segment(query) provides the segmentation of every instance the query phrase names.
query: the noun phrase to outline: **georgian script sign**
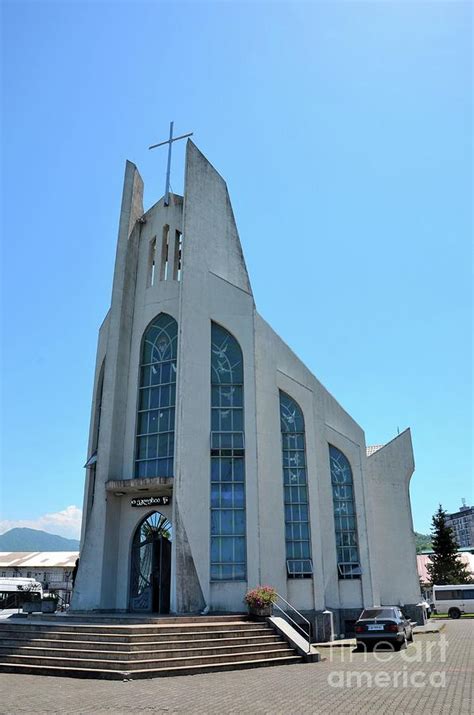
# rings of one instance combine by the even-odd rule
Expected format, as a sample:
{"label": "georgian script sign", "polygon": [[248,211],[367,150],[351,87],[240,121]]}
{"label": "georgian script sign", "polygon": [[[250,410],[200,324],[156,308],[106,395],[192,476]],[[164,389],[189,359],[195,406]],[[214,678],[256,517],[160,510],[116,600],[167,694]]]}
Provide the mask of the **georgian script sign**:
{"label": "georgian script sign", "polygon": [[153,496],[149,497],[137,498],[131,499],[130,503],[132,507],[139,507],[161,505],[167,505],[171,503],[171,496]]}

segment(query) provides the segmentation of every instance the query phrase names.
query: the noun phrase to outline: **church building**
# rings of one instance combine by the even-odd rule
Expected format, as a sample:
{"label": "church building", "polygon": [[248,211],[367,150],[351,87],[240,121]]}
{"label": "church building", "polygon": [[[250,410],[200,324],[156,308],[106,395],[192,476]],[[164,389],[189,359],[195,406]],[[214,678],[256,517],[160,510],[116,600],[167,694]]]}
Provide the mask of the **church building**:
{"label": "church building", "polygon": [[126,162],[111,305],[99,331],[85,487],[80,561],[71,608],[78,612],[135,612],[139,614],[243,612],[246,590],[264,584],[273,586],[283,598],[314,621],[325,610],[333,611],[336,631],[341,633],[365,606],[400,605],[416,619],[420,594],[409,493],[414,462],[409,429],[384,445],[367,449],[364,431],[257,312],[226,183],[191,140],[187,140],[184,196],[169,193],[145,212],[143,205],[143,183],[134,164]]}

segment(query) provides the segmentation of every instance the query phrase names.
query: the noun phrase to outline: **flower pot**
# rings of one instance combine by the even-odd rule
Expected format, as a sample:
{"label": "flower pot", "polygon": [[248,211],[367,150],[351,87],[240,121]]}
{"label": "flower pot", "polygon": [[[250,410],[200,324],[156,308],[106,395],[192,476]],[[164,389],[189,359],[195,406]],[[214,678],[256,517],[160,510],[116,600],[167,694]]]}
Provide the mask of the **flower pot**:
{"label": "flower pot", "polygon": [[261,607],[253,606],[249,606],[249,614],[252,620],[264,620],[268,617],[272,615],[273,609],[272,603]]}

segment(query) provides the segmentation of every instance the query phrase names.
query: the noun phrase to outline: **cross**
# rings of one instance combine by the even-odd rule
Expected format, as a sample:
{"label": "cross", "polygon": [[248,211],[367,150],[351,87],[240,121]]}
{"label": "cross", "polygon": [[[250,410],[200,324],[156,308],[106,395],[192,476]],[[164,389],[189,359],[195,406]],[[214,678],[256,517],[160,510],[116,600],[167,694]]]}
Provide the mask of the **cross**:
{"label": "cross", "polygon": [[170,172],[171,161],[172,142],[189,137],[194,133],[190,133],[176,137],[173,137],[173,127],[174,123],[172,120],[170,123],[170,130],[169,139],[160,143],[149,146],[149,149],[153,149],[163,145],[168,144],[168,157],[167,164],[166,181],[165,190],[164,205],[167,206],[169,205]]}

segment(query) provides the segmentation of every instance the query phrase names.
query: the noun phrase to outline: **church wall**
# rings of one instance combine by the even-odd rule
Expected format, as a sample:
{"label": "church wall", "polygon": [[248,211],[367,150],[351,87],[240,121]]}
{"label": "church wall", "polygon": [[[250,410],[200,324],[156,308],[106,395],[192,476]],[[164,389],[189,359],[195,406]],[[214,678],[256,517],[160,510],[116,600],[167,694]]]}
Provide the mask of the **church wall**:
{"label": "church wall", "polygon": [[[186,307],[181,313],[181,338],[178,389],[180,405],[179,415],[180,425],[177,444],[178,470],[177,500],[192,552],[205,603],[219,610],[241,610],[243,596],[246,590],[246,582],[210,583],[210,423],[211,321],[220,324],[234,336],[242,348],[244,363],[244,392],[247,546],[247,577],[254,582],[256,575],[255,544],[258,540],[256,503],[257,477],[255,434],[255,414],[253,348],[253,302],[250,295],[209,273],[200,283],[200,305],[207,307],[197,315],[194,306],[189,313]],[[202,399],[196,401],[196,394],[202,394]],[[188,330],[189,326],[193,332],[190,338]]]}
{"label": "church wall", "polygon": [[[110,312],[108,312],[99,329],[96,356],[95,370],[93,384],[93,395],[92,399],[87,454],[87,460],[91,456],[94,449],[94,443],[96,439],[98,404],[100,398],[99,389],[100,385],[99,382],[102,370],[105,366],[106,348],[107,344]],[[92,470],[86,467],[86,472],[83,503],[83,513],[80,542],[82,550],[90,509],[92,508],[94,483]]]}
{"label": "church wall", "polygon": [[394,602],[401,605],[418,603],[420,599],[420,588],[416,565],[416,550],[409,494],[409,485],[414,467],[410,430],[406,430],[367,459],[368,480],[371,486],[371,507],[375,529],[374,538],[377,579],[380,590],[380,601],[382,605],[390,605]]}
{"label": "church wall", "polygon": [[128,361],[136,272],[136,256],[139,234],[137,220],[143,213],[143,183],[134,165],[127,161],[125,172],[112,294],[111,308],[109,313],[102,409],[94,499],[82,545],[80,562],[73,596],[72,607],[79,610],[111,607],[106,582],[114,563],[115,553],[112,539],[107,531],[107,508],[105,484],[110,475],[119,471],[122,457],[126,403],[124,388],[128,379]]}
{"label": "church wall", "polygon": [[[345,454],[351,466],[352,471],[357,522],[357,533],[359,549],[359,555],[362,574],[357,588],[345,586],[349,581],[339,579],[337,575],[337,568],[333,571],[332,582],[328,588],[327,601],[330,607],[336,604],[340,607],[360,607],[364,605],[370,606],[374,605],[371,559],[369,549],[369,536],[366,518],[367,505],[366,482],[366,477],[363,471],[365,464],[365,439],[363,434],[352,434],[350,438],[326,424],[326,444],[331,444]],[[331,481],[328,450],[326,445],[326,457],[329,476],[329,485]],[[331,551],[336,554],[335,538],[332,542]],[[331,513],[332,517],[332,492],[331,494]],[[334,413],[330,419],[334,423]],[[334,524],[331,531],[334,536]]]}
{"label": "church wall", "polygon": [[[314,385],[308,378],[308,372],[258,315],[256,321],[257,407],[257,426],[259,438],[258,451],[260,507],[260,545],[261,581],[273,584],[282,596],[300,608],[309,609],[318,608],[321,601],[320,593],[314,586],[313,579],[287,579],[281,433],[280,420],[280,390],[291,396],[300,406],[304,414],[307,469],[310,515],[310,530],[314,571],[317,572],[320,558],[320,548],[317,523],[319,516],[319,505],[315,492],[317,465],[315,454],[315,429],[313,408],[314,394]],[[323,571],[319,563],[319,574]]]}
{"label": "church wall", "polygon": [[[256,481],[255,434],[255,406],[253,402],[253,300],[226,185],[223,179],[190,141],[187,148],[183,221],[183,278],[181,287],[179,319],[179,365],[177,382],[178,402],[175,482],[174,487],[176,520],[180,532],[177,536],[176,569],[176,607],[178,611],[195,609],[207,605],[215,608],[227,606],[240,611],[247,582],[210,584],[210,377],[211,321],[215,321],[231,332],[239,343],[244,356],[245,454],[247,504],[247,549],[252,548],[256,537],[256,520],[252,514]],[[191,558],[196,574],[191,588],[187,572]],[[248,578],[252,578],[254,559],[247,555]]]}
{"label": "church wall", "polygon": [[[112,306],[99,334],[92,415],[96,410],[97,386],[103,356],[107,353],[94,504],[85,527],[73,608],[127,610],[129,601],[130,551],[135,527],[148,510],[130,507],[131,492],[119,497],[104,488],[107,480],[133,479],[134,470],[139,372],[143,332],[160,311],[173,316],[178,322],[178,363],[176,393],[175,470],[171,505],[159,508],[173,524],[171,611],[198,612],[207,606],[212,610],[242,611],[246,588],[268,583],[300,610],[313,615],[329,608],[346,620],[363,607],[399,597],[407,603],[414,603],[416,568],[402,587],[394,574],[411,569],[411,516],[408,491],[411,463],[411,442],[401,438],[366,460],[364,432],[256,311],[225,182],[192,144],[188,146],[184,201],[173,194],[168,208],[160,201],[142,216],[141,181],[133,165],[127,164],[114,281]],[[210,583],[210,419],[211,321],[216,322],[232,334],[242,349],[244,364],[245,469],[247,541],[247,580]],[[287,579],[279,390],[293,397],[304,414],[313,578]],[[357,580],[338,579],[329,452],[329,443],[341,450],[350,462],[353,475],[362,576]],[[169,278],[161,281],[163,224],[170,226]],[[183,232],[181,281],[175,280],[174,231]],[[156,237],[155,281],[150,285],[150,242]],[[390,541],[397,532],[403,532],[395,547]]]}
{"label": "church wall", "polygon": [[[164,208],[161,201],[145,215],[146,223],[142,226],[138,256],[136,291],[134,297],[134,307],[133,326],[130,343],[130,364],[127,396],[126,423],[122,475],[112,478],[133,478],[134,470],[139,375],[143,334],[150,323],[163,311],[178,320],[179,293],[180,283],[174,279],[159,280],[159,261],[161,257],[161,245],[163,225],[168,223],[172,234],[176,229],[181,230],[182,220],[182,204],[180,203]],[[154,285],[148,285],[150,240],[157,239],[157,249],[158,263]],[[169,275],[173,276],[173,264],[171,259]]]}
{"label": "church wall", "polygon": [[[259,465],[259,491],[266,496],[261,500],[260,523],[260,546],[263,582],[271,580],[279,592],[299,608],[320,610],[324,608],[359,607],[373,604],[372,581],[368,549],[368,535],[365,520],[366,496],[362,472],[361,453],[365,454],[365,438],[362,430],[327,392],[301,362],[265,322],[257,315],[256,349],[257,375],[257,413],[259,441],[258,461]],[[298,402],[304,413],[306,434],[307,470],[314,577],[312,581],[308,579],[288,579],[286,573],[283,493],[279,412],[279,389],[287,393]],[[339,447],[348,457],[353,469],[358,525],[359,546],[363,577],[348,586],[338,578],[337,569],[332,494],[328,447],[329,443]],[[308,583],[314,584],[310,596]],[[338,430],[326,424],[337,425]]]}

